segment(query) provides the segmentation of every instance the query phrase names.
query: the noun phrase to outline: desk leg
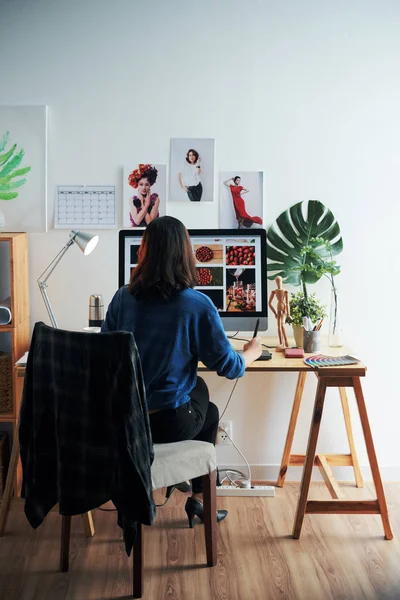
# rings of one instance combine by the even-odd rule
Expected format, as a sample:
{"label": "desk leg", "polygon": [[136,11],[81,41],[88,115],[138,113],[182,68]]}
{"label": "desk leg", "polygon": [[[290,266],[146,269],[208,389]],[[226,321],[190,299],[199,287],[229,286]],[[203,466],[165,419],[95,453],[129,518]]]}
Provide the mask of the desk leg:
{"label": "desk leg", "polygon": [[283,487],[290,459],[291,450],[301,401],[306,378],[306,372],[300,372],[299,375],[291,415],[286,440],[280,468],[277,483],[277,487]]}
{"label": "desk leg", "polygon": [[393,536],[390,525],[387,506],[383,487],[378,464],[371,431],[360,379],[359,377],[353,377],[353,383],[354,391],[358,406],[367,451],[378,501],[386,540],[391,540]]}
{"label": "desk leg", "polygon": [[316,450],[326,391],[326,383],[323,378],[319,378],[315,401],[312,421],[310,429],[308,444],[300,489],[300,494],[296,514],[293,532],[293,538],[298,539],[300,535],[307,504],[307,500],[310,484],[312,472],[315,460]]}
{"label": "desk leg", "polygon": [[339,390],[344,418],[346,429],[352,461],[352,464],[356,481],[356,485],[359,489],[363,487],[363,480],[356,450],[354,440],[352,429],[348,400],[346,390],[347,389],[343,387],[339,387]]}

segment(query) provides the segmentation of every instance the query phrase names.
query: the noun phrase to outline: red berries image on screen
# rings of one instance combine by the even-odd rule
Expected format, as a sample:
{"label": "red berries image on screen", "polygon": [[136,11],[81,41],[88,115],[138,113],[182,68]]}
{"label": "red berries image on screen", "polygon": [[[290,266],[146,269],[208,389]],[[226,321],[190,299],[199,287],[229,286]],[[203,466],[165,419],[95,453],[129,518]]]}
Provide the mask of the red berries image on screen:
{"label": "red berries image on screen", "polygon": [[195,255],[196,257],[199,262],[207,262],[211,260],[213,258],[214,254],[212,250],[208,247],[204,246],[202,246],[197,249],[196,248]]}
{"label": "red berries image on screen", "polygon": [[198,271],[197,276],[199,285],[201,285],[206,286],[210,284],[212,280],[212,275],[210,269],[204,268],[199,268]]}
{"label": "red berries image on screen", "polygon": [[226,246],[226,264],[230,266],[251,266],[255,265],[255,246]]}

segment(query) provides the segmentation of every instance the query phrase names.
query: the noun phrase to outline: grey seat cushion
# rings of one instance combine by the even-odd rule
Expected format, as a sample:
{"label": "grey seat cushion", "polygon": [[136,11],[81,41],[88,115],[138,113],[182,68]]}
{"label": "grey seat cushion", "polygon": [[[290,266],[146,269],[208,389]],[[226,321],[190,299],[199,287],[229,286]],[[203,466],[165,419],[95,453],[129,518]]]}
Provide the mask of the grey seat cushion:
{"label": "grey seat cushion", "polygon": [[154,490],[174,484],[210,473],[216,469],[216,454],[214,446],[210,443],[201,441],[189,440],[185,441],[163,444],[154,444],[155,458],[151,468],[152,482],[152,486]]}

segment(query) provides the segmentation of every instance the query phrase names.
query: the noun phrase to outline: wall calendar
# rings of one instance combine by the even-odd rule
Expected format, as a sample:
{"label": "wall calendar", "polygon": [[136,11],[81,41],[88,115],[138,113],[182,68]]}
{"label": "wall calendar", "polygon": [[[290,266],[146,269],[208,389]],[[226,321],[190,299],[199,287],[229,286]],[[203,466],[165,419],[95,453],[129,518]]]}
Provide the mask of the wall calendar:
{"label": "wall calendar", "polygon": [[61,228],[69,229],[73,228],[92,229],[113,229],[117,227],[117,222],[115,192],[115,186],[89,186],[80,185],[76,186],[57,186],[55,220],[55,228]]}

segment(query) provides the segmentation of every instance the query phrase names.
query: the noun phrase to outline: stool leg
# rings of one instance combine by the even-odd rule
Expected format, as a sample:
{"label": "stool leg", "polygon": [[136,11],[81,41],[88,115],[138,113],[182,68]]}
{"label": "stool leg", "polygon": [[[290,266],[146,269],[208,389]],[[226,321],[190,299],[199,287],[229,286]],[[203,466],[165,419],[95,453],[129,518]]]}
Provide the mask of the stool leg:
{"label": "stool leg", "polygon": [[354,391],[357,402],[361,422],[368,456],[371,469],[376,492],[386,539],[390,540],[393,538],[393,534],[390,525],[387,506],[383,487],[378,464],[371,431],[360,379],[359,377],[353,377],[353,383]]}
{"label": "stool leg", "polygon": [[348,440],[349,444],[350,452],[352,458],[354,473],[356,481],[356,485],[359,489],[363,487],[363,480],[356,450],[355,445],[352,428],[348,400],[346,390],[347,389],[343,387],[339,387],[339,390],[344,418]]}
{"label": "stool leg", "polygon": [[88,511],[88,512],[81,515],[83,526],[84,531],[84,535],[86,538],[93,537],[95,532],[93,520],[93,517],[91,511]]}
{"label": "stool leg", "polygon": [[301,401],[306,378],[306,372],[300,372],[298,378],[295,395],[287,435],[283,454],[277,482],[277,487],[283,487],[286,476],[289,463],[292,445]]}
{"label": "stool leg", "polygon": [[303,471],[299,498],[294,525],[293,536],[297,540],[300,536],[301,530],[305,513],[313,466],[314,466],[316,450],[325,397],[326,391],[326,384],[322,378],[319,378],[316,394],[313,416],[311,424],[305,461]]}
{"label": "stool leg", "polygon": [[19,444],[18,429],[17,429],[14,436],[12,451],[10,459],[6,482],[0,509],[0,536],[1,538],[4,534],[10,508],[11,500],[15,482],[18,462],[19,458]]}

